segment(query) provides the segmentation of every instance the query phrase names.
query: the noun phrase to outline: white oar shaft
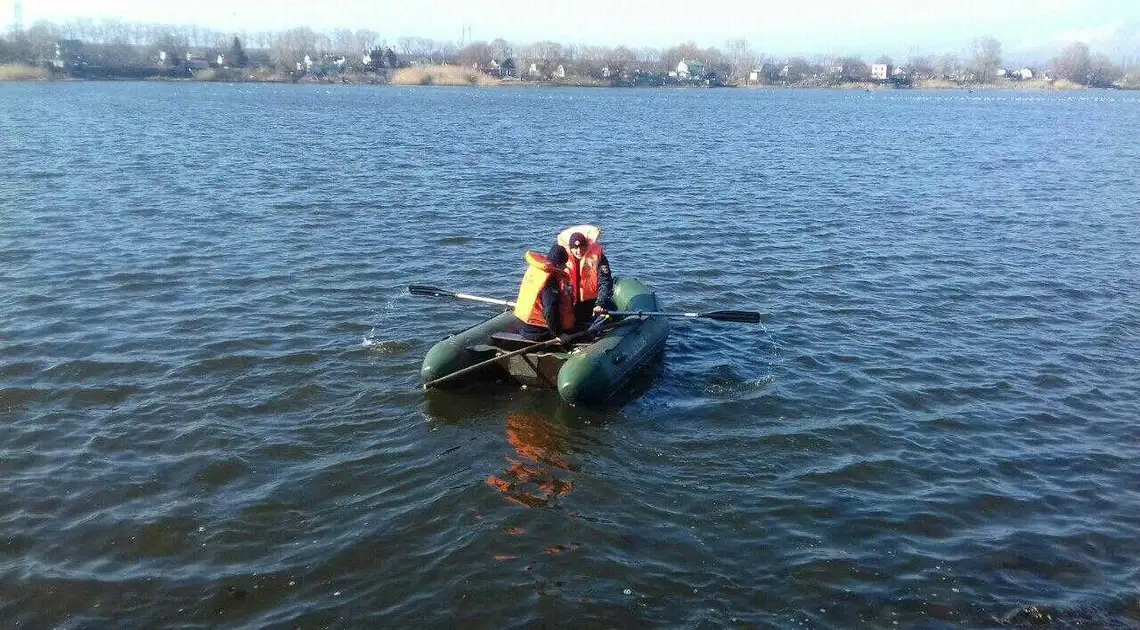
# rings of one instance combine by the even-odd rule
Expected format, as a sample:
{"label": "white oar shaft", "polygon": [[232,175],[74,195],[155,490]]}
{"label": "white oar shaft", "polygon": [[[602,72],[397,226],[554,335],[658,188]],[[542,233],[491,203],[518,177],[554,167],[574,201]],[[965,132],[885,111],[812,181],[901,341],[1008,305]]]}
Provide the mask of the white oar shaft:
{"label": "white oar shaft", "polygon": [[659,316],[684,317],[700,317],[701,313],[679,312],[647,311],[626,311],[616,310],[609,313],[618,316],[640,317]]}
{"label": "white oar shaft", "polygon": [[455,296],[460,299],[464,299],[483,302],[493,304],[513,307],[517,304],[515,302],[484,297],[461,293],[456,293]]}

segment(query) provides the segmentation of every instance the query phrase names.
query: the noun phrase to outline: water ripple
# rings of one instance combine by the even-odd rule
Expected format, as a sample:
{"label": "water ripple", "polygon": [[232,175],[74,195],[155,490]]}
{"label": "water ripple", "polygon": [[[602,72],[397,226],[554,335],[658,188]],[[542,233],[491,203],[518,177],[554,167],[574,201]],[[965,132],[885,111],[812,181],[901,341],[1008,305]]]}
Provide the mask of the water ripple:
{"label": "water ripple", "polygon": [[[762,90],[380,89],[347,85],[0,84],[5,149],[23,157],[0,164],[0,308],[0,467],[6,491],[0,499],[0,620],[23,627],[533,626],[678,627],[1140,627],[1132,557],[1140,556],[1135,457],[1140,316],[1133,180],[1137,101],[1117,94],[896,94]],[[505,387],[463,392],[421,391],[418,362],[433,342],[501,311],[493,306],[409,296],[405,285],[422,282],[506,300],[515,297],[526,249],[546,250],[564,224],[598,221],[615,273],[644,279],[671,310],[761,310],[764,327],[678,320],[663,354],[613,406],[569,409],[548,393]]]}

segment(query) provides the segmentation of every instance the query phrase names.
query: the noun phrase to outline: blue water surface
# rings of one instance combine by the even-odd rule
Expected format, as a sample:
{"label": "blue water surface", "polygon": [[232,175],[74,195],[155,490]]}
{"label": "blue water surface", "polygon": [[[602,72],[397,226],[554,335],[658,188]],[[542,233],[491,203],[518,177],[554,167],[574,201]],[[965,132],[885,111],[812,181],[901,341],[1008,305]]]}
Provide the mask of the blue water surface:
{"label": "blue water surface", "polygon": [[[1128,92],[493,89],[162,83],[6,83],[0,91],[0,621],[22,627],[994,627],[1140,627],[1140,466],[1134,452],[1140,440],[1140,214],[1135,176],[1140,159],[1140,97]],[[422,354],[441,337],[497,313],[494,307],[408,296],[406,284],[424,282],[490,297],[514,298],[527,248],[546,250],[560,228],[581,222],[599,223],[615,273],[642,278],[669,308],[762,310],[764,326],[679,321],[663,356],[622,399],[601,409],[569,409],[548,393],[510,388],[425,393],[417,387]]]}

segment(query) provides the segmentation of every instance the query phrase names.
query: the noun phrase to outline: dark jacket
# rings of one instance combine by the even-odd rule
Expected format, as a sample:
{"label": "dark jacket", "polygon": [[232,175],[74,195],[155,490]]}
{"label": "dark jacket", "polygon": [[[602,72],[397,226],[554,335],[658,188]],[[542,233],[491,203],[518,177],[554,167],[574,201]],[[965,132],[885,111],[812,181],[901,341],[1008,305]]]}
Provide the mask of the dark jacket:
{"label": "dark jacket", "polygon": [[525,338],[537,341],[552,336],[557,336],[567,331],[562,330],[559,315],[559,302],[561,297],[557,287],[558,278],[552,274],[540,293],[542,303],[543,315],[549,327],[538,326],[518,320],[519,334]]}
{"label": "dark jacket", "polygon": [[575,316],[575,330],[582,330],[591,325],[595,318],[592,310],[597,304],[608,310],[615,310],[616,306],[613,300],[613,278],[607,258],[603,253],[599,259],[598,272],[598,295],[596,300],[587,300],[575,304],[574,312]]}
{"label": "dark jacket", "polygon": [[616,307],[613,301],[613,279],[608,260],[604,253],[599,259],[598,276],[598,294],[596,300],[596,304],[608,310],[614,310]]}
{"label": "dark jacket", "polygon": [[556,275],[551,275],[541,292],[543,315],[548,324],[548,331],[552,336],[556,336],[562,333],[559,311],[561,296],[558,290],[558,283],[561,279]]}

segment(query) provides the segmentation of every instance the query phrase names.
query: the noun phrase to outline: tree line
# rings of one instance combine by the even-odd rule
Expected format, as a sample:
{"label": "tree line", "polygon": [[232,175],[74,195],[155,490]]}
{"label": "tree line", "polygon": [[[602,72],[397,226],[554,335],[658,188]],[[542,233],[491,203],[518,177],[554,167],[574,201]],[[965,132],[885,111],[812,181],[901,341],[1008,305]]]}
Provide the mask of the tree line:
{"label": "tree line", "polygon": [[[524,74],[533,70],[537,76],[523,78],[551,79],[561,67],[561,76],[620,81],[636,77],[667,77],[683,59],[703,64],[704,79],[726,84],[753,83],[780,85],[828,85],[872,80],[871,63],[889,65],[892,73],[888,80],[940,79],[963,84],[986,84],[995,81],[1003,72],[1001,42],[991,36],[974,39],[962,54],[915,56],[898,63],[884,55],[869,63],[857,56],[827,58],[820,56],[775,57],[758,52],[744,39],[729,40],[721,47],[699,47],[693,41],[666,48],[609,47],[542,41],[517,45],[500,38],[485,42],[456,43],[409,36],[387,41],[377,31],[340,29],[325,34],[304,26],[281,31],[225,32],[194,26],[81,19],[59,24],[40,20],[24,31],[12,31],[0,38],[0,62],[21,62],[39,66],[57,60],[60,41],[82,41],[86,61],[104,66],[141,67],[155,64],[160,52],[168,59],[181,61],[191,54],[224,55],[226,65],[293,73],[303,59],[341,58],[340,71],[361,69],[370,51],[386,51],[382,65],[448,64],[481,70],[509,60]],[[1086,44],[1076,42],[1033,72],[1083,85],[1101,87],[1140,84],[1136,64],[1116,64],[1105,55],[1093,53]]]}

